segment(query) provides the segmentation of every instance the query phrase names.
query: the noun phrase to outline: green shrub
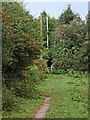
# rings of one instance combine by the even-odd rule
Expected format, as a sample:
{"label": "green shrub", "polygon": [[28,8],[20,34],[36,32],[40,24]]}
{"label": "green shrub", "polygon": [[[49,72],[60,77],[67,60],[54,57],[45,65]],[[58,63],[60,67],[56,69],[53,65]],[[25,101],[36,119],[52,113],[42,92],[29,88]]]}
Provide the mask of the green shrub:
{"label": "green shrub", "polygon": [[58,69],[58,70],[54,68],[52,73],[57,74],[63,74],[68,73],[66,71],[62,69]]}
{"label": "green shrub", "polygon": [[17,96],[22,97],[32,98],[37,96],[38,93],[37,86],[38,85],[43,81],[44,81],[47,76],[46,75],[46,64],[42,61],[44,60],[39,60],[34,63],[38,63],[35,65],[35,64],[32,66],[28,67],[26,71],[27,71],[27,74],[25,75],[25,79],[21,80],[14,81],[9,84],[9,86],[14,88],[17,95]]}
{"label": "green shrub", "polygon": [[76,78],[79,78],[80,76],[80,71],[77,71],[72,68],[71,68],[67,70],[68,74],[68,75],[73,76]]}
{"label": "green shrub", "polygon": [[46,70],[47,75],[48,74],[50,73],[50,72],[48,68]]}
{"label": "green shrub", "polygon": [[19,106],[20,102],[20,99],[15,95],[14,94],[11,90],[9,90],[5,87],[3,87],[2,98],[2,102],[3,100],[2,105],[2,109],[5,110],[10,111],[14,109],[15,107]]}
{"label": "green shrub", "polygon": [[47,67],[46,62],[44,59],[37,59],[39,60],[35,61],[37,68],[38,69],[34,72],[38,71],[38,72],[37,76],[41,79],[39,80],[43,80],[47,77],[46,74]]}
{"label": "green shrub", "polygon": [[22,81],[21,83],[21,81],[16,83],[16,85],[14,87],[15,91],[17,95],[17,96],[22,97],[30,98],[33,97],[34,93],[35,95],[36,86],[35,88],[35,83],[31,81],[27,80],[26,81]]}

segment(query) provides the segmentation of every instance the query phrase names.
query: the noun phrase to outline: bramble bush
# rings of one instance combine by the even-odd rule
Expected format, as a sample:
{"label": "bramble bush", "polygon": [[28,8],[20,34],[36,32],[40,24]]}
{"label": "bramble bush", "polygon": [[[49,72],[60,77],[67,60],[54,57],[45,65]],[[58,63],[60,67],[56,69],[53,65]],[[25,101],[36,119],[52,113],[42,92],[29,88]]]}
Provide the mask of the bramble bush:
{"label": "bramble bush", "polygon": [[[26,70],[27,72],[25,79],[24,79],[20,81],[17,80],[17,81],[10,82],[9,85],[9,90],[12,86],[13,89],[14,87],[15,93],[18,97],[20,96],[21,97],[34,98],[32,97],[37,98],[38,91],[37,90],[37,85],[38,85],[47,77],[46,74],[46,69],[47,69],[46,65],[46,61],[42,60],[44,59],[40,59],[36,61],[35,62],[33,66],[30,66],[30,68]],[[24,72],[25,74],[25,71]]]}
{"label": "bramble bush", "polygon": [[[40,53],[41,42],[40,41],[40,32],[39,27],[36,21],[37,20],[34,20],[32,16],[31,16],[23,10],[23,8],[20,4],[16,3],[3,3],[3,8],[4,6],[3,12],[4,10],[3,17],[3,32],[2,30],[3,36],[2,34],[3,42],[3,71],[5,75],[6,69],[6,68],[12,65],[17,67],[17,63],[23,70],[23,67],[30,65],[32,60],[37,58]],[[17,11],[19,12],[15,12],[15,9],[19,10]],[[7,5],[7,10],[6,8]],[[9,12],[8,10],[9,8]]]}
{"label": "bramble bush", "polygon": [[[40,34],[40,24],[37,19],[34,19],[32,15],[28,14],[30,13],[26,11],[23,6],[23,3],[13,2],[6,2],[2,3],[2,8],[3,12],[2,13],[2,44],[3,42],[2,49],[3,54],[2,57],[2,65],[3,71],[2,69],[3,79],[3,86],[5,86],[3,90],[3,109],[9,110],[10,109],[12,110],[16,106],[18,106],[14,103],[21,103],[15,99],[17,95],[17,97],[23,97],[32,98],[35,93],[37,94],[36,85],[42,80],[46,77],[45,72],[42,68],[42,67],[45,63],[44,64],[42,60],[39,60],[40,59],[41,52],[42,46],[42,38]],[[33,67],[35,63],[33,62],[38,60],[39,61],[42,61],[41,66],[41,68],[38,64],[34,66],[37,68],[33,68]],[[14,91],[12,93],[12,87]],[[7,109],[8,106],[9,109]],[[12,99],[12,103],[11,101]]]}
{"label": "bramble bush", "polygon": [[[40,54],[41,45],[40,32],[39,26],[36,20],[27,12],[23,9],[22,5],[19,5],[21,4],[14,2],[16,3],[3,3],[3,28],[2,33],[3,43],[3,73],[5,74],[7,71],[7,67],[11,69],[8,70],[12,69],[10,68],[19,70],[20,68],[23,69],[28,66],[32,64],[33,60],[39,58]],[[18,11],[17,13],[15,10],[16,8]]]}
{"label": "bramble bush", "polygon": [[[20,100],[14,93],[14,92],[8,89],[4,86],[3,85],[3,89],[2,102],[3,100],[2,104],[3,108],[1,109],[6,110],[6,108],[9,112],[10,111],[16,107],[16,106],[20,107]],[[14,90],[14,89],[13,88],[13,90]]]}

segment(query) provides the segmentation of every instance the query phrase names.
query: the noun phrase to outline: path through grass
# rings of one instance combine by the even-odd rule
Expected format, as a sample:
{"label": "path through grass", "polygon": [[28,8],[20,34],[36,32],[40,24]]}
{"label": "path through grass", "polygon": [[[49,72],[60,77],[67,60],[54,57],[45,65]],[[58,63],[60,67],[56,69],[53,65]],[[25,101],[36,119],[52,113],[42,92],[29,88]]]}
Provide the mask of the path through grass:
{"label": "path through grass", "polygon": [[43,82],[39,85],[38,86],[38,90],[42,93],[39,99],[35,99],[29,100],[31,99],[25,99],[22,101],[22,105],[21,108],[17,108],[15,111],[9,112],[4,112],[6,113],[2,116],[5,118],[34,118],[35,114],[36,114],[38,109],[43,105],[44,99],[45,98],[44,95],[45,93],[49,95],[51,97],[50,106],[50,107],[47,112],[45,117],[48,118],[87,118],[88,116],[87,106],[88,86],[88,82],[87,78],[76,78],[66,75],[61,75],[49,74],[48,77],[45,82]]}
{"label": "path through grass", "polygon": [[57,76],[57,80],[56,84],[52,90],[51,90],[49,94],[52,99],[51,98],[51,103],[50,107],[47,112],[46,117],[47,118],[86,118],[88,117],[87,104],[88,88],[88,83],[86,78],[77,78],[71,77],[67,75],[55,75]]}

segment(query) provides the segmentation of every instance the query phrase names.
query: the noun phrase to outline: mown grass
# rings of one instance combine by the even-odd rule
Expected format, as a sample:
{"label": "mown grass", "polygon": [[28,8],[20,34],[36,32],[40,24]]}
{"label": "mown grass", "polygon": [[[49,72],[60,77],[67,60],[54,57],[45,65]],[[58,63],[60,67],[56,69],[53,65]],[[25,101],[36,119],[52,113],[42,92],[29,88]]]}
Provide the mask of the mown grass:
{"label": "mown grass", "polygon": [[40,92],[40,96],[37,99],[33,98],[32,100],[28,99],[23,99],[22,103],[20,108],[16,108],[14,111],[8,112],[4,112],[3,117],[4,118],[34,118],[35,115],[37,111],[43,104],[44,98],[45,98],[44,95],[46,93],[51,97],[50,106],[50,107],[47,112],[45,117],[48,118],[87,118],[88,116],[87,104],[88,88],[88,79],[83,77],[84,78],[76,78],[66,75],[61,75],[49,74],[47,79],[39,85],[38,86],[38,91]]}
{"label": "mown grass", "polygon": [[27,99],[23,99],[22,103],[20,107],[21,108],[17,108],[12,111],[8,112],[9,111],[4,111],[3,118],[34,118],[34,116],[36,112],[43,103],[43,97],[39,99],[31,99],[33,100]]}
{"label": "mown grass", "polygon": [[[0,87],[0,120],[1,120],[2,115],[1,115],[2,99],[1,99],[2,98],[2,91]],[[1,87],[1,86],[0,86]]]}
{"label": "mown grass", "polygon": [[[48,92],[49,87],[53,84],[52,83],[50,80],[52,77],[52,75],[50,75],[47,77],[49,78],[44,81],[40,83],[42,84],[38,85],[37,84],[37,89],[39,93],[38,93],[33,96],[37,96],[32,99],[27,98],[29,99],[27,99],[23,98],[21,102],[20,100],[20,104],[21,104],[19,108],[17,107],[12,111],[4,111],[2,112],[3,118],[34,118],[35,115],[37,111],[40,107],[41,106],[43,105],[44,97],[45,99],[44,94],[47,90]],[[55,82],[54,80],[53,82]],[[54,75],[53,76],[54,78]]]}
{"label": "mown grass", "polygon": [[50,95],[52,99],[51,100],[50,107],[47,112],[46,117],[47,118],[87,118],[88,116],[88,111],[87,107],[88,99],[87,101],[88,97],[88,79],[83,77],[84,78],[76,78],[66,75],[58,75],[57,80],[57,82],[54,88],[50,91],[49,95]]}

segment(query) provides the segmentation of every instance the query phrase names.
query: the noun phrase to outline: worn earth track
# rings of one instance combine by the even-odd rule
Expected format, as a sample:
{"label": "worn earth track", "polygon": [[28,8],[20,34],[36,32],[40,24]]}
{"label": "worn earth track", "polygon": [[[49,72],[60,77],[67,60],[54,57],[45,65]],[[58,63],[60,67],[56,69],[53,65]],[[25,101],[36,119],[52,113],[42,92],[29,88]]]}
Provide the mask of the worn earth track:
{"label": "worn earth track", "polygon": [[48,110],[48,109],[50,105],[50,101],[51,97],[47,96],[49,97],[45,97],[44,104],[39,110],[38,112],[37,110],[37,115],[36,113],[35,118],[44,118],[47,110]]}
{"label": "worn earth track", "polygon": [[[51,98],[52,97],[48,96],[48,94],[51,90],[52,89],[53,89],[56,83],[54,83],[50,88],[48,91],[49,92],[45,94],[45,98],[43,106],[38,110],[35,116],[35,118],[44,118],[46,114],[46,112],[48,109],[50,105],[50,102]],[[35,120],[37,119],[32,119]],[[57,82],[57,81],[56,80],[56,82]]]}

